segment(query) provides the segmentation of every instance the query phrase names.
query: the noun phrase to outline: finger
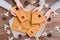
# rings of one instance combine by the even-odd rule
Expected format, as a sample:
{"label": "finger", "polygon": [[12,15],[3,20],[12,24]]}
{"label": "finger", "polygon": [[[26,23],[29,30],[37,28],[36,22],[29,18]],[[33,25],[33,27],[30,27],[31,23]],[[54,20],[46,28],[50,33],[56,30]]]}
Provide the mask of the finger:
{"label": "finger", "polygon": [[16,16],[16,14],[11,11],[11,14],[14,16]]}
{"label": "finger", "polygon": [[13,16],[17,16],[16,15],[15,13],[16,13],[12,8],[10,11]]}
{"label": "finger", "polygon": [[16,3],[18,8],[21,9],[22,8],[23,10],[23,6],[19,0],[15,0]]}
{"label": "finger", "polygon": [[36,12],[39,13],[41,11],[39,10]]}
{"label": "finger", "polygon": [[32,11],[37,13],[38,11],[38,9],[34,9],[36,10]]}
{"label": "finger", "polygon": [[37,8],[32,11],[34,12],[38,10],[38,9]]}
{"label": "finger", "polygon": [[25,10],[21,7],[20,8],[21,10]]}

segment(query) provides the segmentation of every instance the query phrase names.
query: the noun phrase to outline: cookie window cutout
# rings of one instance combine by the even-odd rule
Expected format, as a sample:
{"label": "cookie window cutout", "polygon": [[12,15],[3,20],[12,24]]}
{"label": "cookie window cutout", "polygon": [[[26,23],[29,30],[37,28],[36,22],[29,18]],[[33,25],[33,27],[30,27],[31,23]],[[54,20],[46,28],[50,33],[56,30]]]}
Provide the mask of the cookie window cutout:
{"label": "cookie window cutout", "polygon": [[41,16],[42,15],[38,15],[39,19]]}
{"label": "cookie window cutout", "polygon": [[20,18],[24,19],[26,17],[23,16]]}
{"label": "cookie window cutout", "polygon": [[17,8],[16,6],[16,10],[19,10],[18,6]]}

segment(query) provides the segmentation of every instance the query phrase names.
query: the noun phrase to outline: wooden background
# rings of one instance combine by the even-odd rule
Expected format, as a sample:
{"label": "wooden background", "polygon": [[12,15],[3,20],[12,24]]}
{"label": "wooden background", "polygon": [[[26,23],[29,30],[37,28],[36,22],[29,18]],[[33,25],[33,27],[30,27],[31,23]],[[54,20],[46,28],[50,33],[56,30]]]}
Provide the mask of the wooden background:
{"label": "wooden background", "polygon": [[[50,23],[49,21],[48,24],[46,26],[45,30],[47,33],[51,33],[52,35],[52,37],[40,37],[40,40],[60,40],[60,32],[55,31],[57,30],[54,31],[54,29],[56,26],[60,26],[60,13],[60,9],[56,10],[58,11],[55,11],[59,13],[59,15],[55,16],[53,16],[53,12],[51,16],[50,14],[51,19]],[[8,21],[13,17],[10,13],[8,17],[7,17],[3,14],[7,12],[7,10],[1,7],[0,8],[0,40],[8,40],[8,37],[12,37],[13,36],[12,31],[10,35],[8,35],[4,29],[4,26],[2,25],[6,24],[9,25]],[[49,7],[57,1],[58,0],[46,0],[46,3],[49,3]],[[15,5],[14,1],[10,0],[5,0],[8,2],[12,5]],[[21,39],[17,38],[19,39],[14,38],[14,40],[23,40],[25,39],[22,37],[19,38]],[[24,7],[27,6],[23,4],[25,0],[20,0],[24,6]],[[43,11],[46,12],[49,8],[48,9],[44,8]],[[32,37],[31,40],[36,40],[36,38]],[[9,28],[7,28],[7,30],[12,30]],[[36,6],[36,5],[39,6],[37,4],[33,4]]]}

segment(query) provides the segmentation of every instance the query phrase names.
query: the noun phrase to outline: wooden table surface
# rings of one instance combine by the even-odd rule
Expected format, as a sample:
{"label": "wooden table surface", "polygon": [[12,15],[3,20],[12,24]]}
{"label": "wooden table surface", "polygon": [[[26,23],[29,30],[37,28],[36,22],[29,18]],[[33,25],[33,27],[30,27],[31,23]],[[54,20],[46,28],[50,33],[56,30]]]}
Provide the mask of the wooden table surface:
{"label": "wooden table surface", "polygon": [[[53,16],[51,16],[51,21],[47,24],[45,29],[44,32],[45,30],[48,34],[51,30],[52,32],[51,31],[52,37],[40,37],[40,40],[59,40],[60,38],[60,32],[54,31],[55,26],[60,26],[60,14],[56,16],[51,15]],[[11,30],[9,26],[8,28],[6,29],[11,31],[11,34],[9,36],[4,29],[4,24],[5,24],[9,25],[8,21],[9,23],[9,20],[13,17],[9,12],[9,16],[7,17],[3,14],[7,12],[7,10],[1,7],[0,8],[0,40],[9,40],[8,37],[13,37],[12,31]],[[46,0],[46,3],[49,3],[49,7],[54,3],[57,1],[55,0]],[[10,0],[5,0],[8,2],[12,5],[15,5],[14,1]],[[20,38],[15,39],[17,38],[12,39],[14,40],[24,40],[24,38],[19,36]],[[32,37],[31,40],[36,40],[36,38]],[[60,9],[58,9],[57,12],[60,13]],[[22,3],[23,4],[25,0],[22,1],[22,0],[21,1]],[[45,11],[48,9],[43,9]]]}

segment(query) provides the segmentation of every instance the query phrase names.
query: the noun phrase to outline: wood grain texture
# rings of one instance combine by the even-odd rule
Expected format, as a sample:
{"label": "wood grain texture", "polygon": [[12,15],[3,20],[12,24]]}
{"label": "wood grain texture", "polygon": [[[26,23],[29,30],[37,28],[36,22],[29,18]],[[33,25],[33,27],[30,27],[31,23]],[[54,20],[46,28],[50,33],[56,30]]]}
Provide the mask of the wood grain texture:
{"label": "wood grain texture", "polygon": [[[48,23],[44,31],[46,31],[48,33],[51,31],[53,31],[54,32],[50,32],[52,33],[52,37],[48,38],[50,37],[45,37],[45,39],[43,40],[47,39],[45,40],[60,40],[60,32],[57,32],[52,30],[54,30],[55,26],[60,26],[60,14],[57,16],[51,16],[52,20]],[[14,17],[10,14],[9,13],[9,17],[4,16],[4,12],[5,13],[8,11],[6,10],[1,7],[0,8],[0,30],[1,28],[0,33],[0,40],[8,40],[8,37],[14,36],[12,35],[14,34],[8,35],[4,29],[4,26],[2,25],[6,24],[9,25],[8,21],[10,21],[8,20],[12,18],[10,17]],[[49,3],[49,7],[57,1],[58,0],[47,0],[46,3]],[[15,5],[15,4],[12,0],[8,0],[6,1],[13,5]],[[43,11],[45,12],[49,9],[44,8]],[[22,38],[18,39],[13,39],[16,40],[22,40],[24,38],[20,39]],[[56,11],[60,13],[60,9],[58,10]],[[24,3],[25,2],[21,0],[22,3]],[[33,40],[35,40],[34,37]],[[24,5],[25,4],[23,4],[23,5]],[[9,29],[10,29],[10,28],[9,27]],[[31,38],[31,40],[32,40],[32,39]],[[41,40],[41,39],[40,38],[40,40]]]}

